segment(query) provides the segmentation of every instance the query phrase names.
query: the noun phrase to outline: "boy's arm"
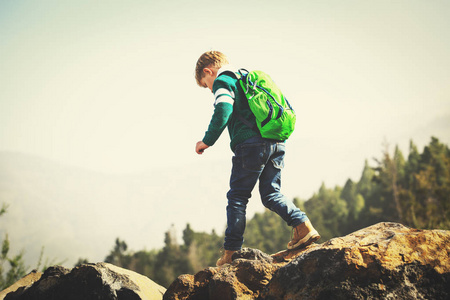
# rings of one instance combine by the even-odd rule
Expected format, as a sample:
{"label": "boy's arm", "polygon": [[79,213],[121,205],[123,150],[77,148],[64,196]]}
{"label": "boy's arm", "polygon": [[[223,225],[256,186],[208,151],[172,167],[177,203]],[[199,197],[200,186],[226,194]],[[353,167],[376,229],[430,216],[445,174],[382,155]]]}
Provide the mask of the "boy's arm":
{"label": "boy's arm", "polygon": [[223,81],[219,79],[214,84],[215,107],[213,115],[208,128],[202,141],[197,143],[196,147],[196,151],[199,155],[207,148],[215,143],[225,129],[232,114],[233,110],[234,99],[234,95],[228,82]]}
{"label": "boy's arm", "polygon": [[210,123],[202,141],[206,144],[210,146],[214,145],[214,144],[218,139],[226,127],[229,119],[233,111],[233,106],[228,103],[220,103],[215,105],[214,113],[211,119]]}

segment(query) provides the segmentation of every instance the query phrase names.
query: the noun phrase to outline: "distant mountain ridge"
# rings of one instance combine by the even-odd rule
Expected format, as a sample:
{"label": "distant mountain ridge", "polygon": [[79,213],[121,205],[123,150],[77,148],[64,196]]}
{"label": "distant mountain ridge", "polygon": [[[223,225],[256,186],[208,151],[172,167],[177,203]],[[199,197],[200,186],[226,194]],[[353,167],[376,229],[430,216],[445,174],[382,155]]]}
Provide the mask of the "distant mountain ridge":
{"label": "distant mountain ridge", "polygon": [[[221,230],[225,220],[223,196],[227,188],[222,182],[227,182],[227,172],[215,169],[221,167],[212,164],[197,166],[201,171],[193,173],[188,168],[155,170],[140,174],[124,175],[109,175],[67,166],[53,161],[30,155],[11,152],[0,152],[0,202],[9,204],[8,212],[0,218],[0,232],[2,239],[8,233],[13,251],[24,250],[26,263],[32,267],[36,264],[42,247],[46,247],[43,256],[70,267],[81,257],[95,262],[102,261],[112,248],[115,238],[119,237],[127,242],[131,249],[136,250],[159,248],[163,246],[164,234],[173,223],[180,232],[188,222],[195,227],[207,230],[214,228]],[[217,177],[220,187],[201,184],[212,174]],[[179,189],[180,183],[184,186],[192,186],[189,190]]]}

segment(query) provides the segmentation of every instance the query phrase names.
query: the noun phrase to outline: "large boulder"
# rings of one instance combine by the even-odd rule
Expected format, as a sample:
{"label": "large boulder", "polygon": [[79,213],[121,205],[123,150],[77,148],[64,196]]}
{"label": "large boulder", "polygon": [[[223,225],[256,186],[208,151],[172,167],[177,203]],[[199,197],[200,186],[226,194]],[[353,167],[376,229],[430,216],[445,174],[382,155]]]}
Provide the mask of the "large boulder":
{"label": "large boulder", "polygon": [[289,263],[277,270],[272,279],[263,292],[263,299],[422,299],[450,299],[450,231],[436,230],[420,230],[412,229],[396,223],[381,223],[352,233],[342,238],[335,238],[320,245],[313,246]]}
{"label": "large boulder", "polygon": [[252,249],[245,249],[233,255],[233,262],[222,267],[205,269],[194,275],[181,275],[169,287],[163,298],[168,300],[189,299],[347,299],[450,299],[450,231],[438,230],[422,230],[412,229],[397,223],[379,223],[340,238],[334,238],[322,244],[314,244],[304,249],[292,251],[285,251],[269,256]]}
{"label": "large boulder", "polygon": [[95,264],[87,264],[71,269],[58,266],[48,268],[37,281],[33,282],[29,285],[24,285],[9,293],[5,296],[4,300],[39,300],[58,299],[73,300],[77,299],[92,300],[156,300],[161,299],[165,291],[165,288],[155,283],[148,278],[132,271],[128,270],[106,263],[99,263]]}

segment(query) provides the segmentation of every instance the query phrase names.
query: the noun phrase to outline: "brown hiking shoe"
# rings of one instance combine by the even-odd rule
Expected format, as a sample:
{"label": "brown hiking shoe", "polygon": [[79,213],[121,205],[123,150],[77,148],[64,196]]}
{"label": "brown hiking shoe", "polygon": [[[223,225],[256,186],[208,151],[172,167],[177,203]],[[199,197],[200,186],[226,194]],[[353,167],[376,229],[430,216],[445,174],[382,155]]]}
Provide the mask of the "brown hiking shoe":
{"label": "brown hiking shoe", "polygon": [[221,257],[217,260],[216,265],[217,267],[221,266],[225,264],[230,264],[232,261],[232,255],[237,251],[228,250],[224,250]]}
{"label": "brown hiking shoe", "polygon": [[290,250],[301,248],[305,247],[316,241],[320,239],[320,235],[319,234],[314,228],[309,220],[293,228],[293,236],[290,242],[288,243],[287,248]]}

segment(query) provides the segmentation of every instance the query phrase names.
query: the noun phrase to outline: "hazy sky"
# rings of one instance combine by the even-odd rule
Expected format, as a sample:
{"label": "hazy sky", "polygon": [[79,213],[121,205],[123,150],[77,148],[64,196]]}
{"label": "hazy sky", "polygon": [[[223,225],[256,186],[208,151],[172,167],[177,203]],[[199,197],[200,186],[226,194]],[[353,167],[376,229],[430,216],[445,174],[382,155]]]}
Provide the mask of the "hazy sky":
{"label": "hazy sky", "polygon": [[68,164],[99,171],[116,173],[146,171],[156,167],[192,168],[205,163],[223,164],[228,173],[231,156],[228,133],[224,132],[219,142],[199,157],[194,151],[195,143],[202,138],[211,117],[214,99],[208,90],[197,87],[193,76],[196,60],[205,51],[215,49],[227,54],[233,65],[268,71],[284,90],[298,114],[297,130],[289,141],[285,184],[289,195],[307,198],[324,182],[329,186],[344,184],[348,177],[358,180],[365,160],[380,157],[384,140],[392,146],[398,144],[407,155],[409,140],[413,139],[421,150],[433,134],[448,145],[450,137],[450,1],[423,0],[387,1],[217,1],[63,1],[40,1],[2,0],[0,4],[0,149],[34,154]]}

